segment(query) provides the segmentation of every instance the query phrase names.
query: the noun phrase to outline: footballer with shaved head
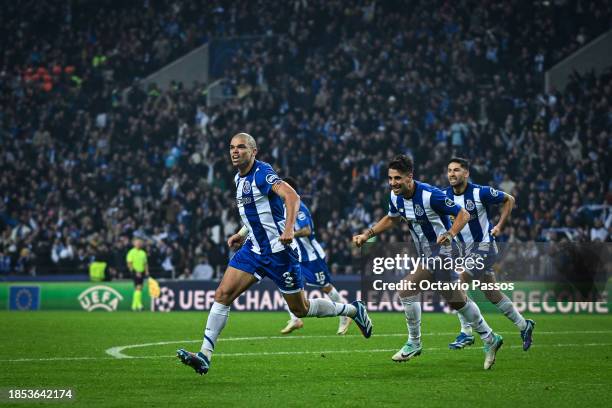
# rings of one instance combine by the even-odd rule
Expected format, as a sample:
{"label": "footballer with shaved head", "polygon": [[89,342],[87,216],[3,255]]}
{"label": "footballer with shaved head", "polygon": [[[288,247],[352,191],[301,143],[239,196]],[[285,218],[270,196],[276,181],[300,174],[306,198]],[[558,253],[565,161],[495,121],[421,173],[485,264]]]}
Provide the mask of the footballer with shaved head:
{"label": "footballer with shaved head", "polygon": [[194,353],[181,349],[177,351],[178,358],[185,364],[195,369],[198,374],[208,373],[216,342],[228,319],[231,304],[236,298],[261,279],[267,277],[277,285],[292,313],[299,317],[324,317],[347,316],[354,320],[366,339],[372,335],[372,325],[363,302],[356,301],[349,304],[338,303],[327,299],[306,299],[303,289],[303,280],[300,268],[300,255],[294,232],[296,219],[300,206],[300,198],[293,188],[279,177],[270,164],[255,159],[258,149],[255,139],[247,133],[238,133],[232,137],[229,147],[231,163],[239,171],[235,176],[237,206],[245,229],[229,238],[228,245],[233,248],[240,247],[231,260],[215,293],[215,299],[208,316],[200,352]]}

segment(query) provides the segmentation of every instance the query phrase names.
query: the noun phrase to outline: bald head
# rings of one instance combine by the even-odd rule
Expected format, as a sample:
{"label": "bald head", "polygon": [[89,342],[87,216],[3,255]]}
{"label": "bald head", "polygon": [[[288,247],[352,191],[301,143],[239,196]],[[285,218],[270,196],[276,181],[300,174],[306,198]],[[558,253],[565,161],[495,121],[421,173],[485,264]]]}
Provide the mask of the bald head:
{"label": "bald head", "polygon": [[241,174],[246,174],[253,164],[257,153],[257,145],[255,139],[250,135],[246,133],[238,133],[232,137],[230,144],[230,154],[233,166],[238,168]]}
{"label": "bald head", "polygon": [[250,135],[246,133],[238,133],[232,137],[232,140],[238,140],[238,138],[242,139],[245,143],[248,146],[252,149],[256,149],[257,148],[257,144],[255,139]]}

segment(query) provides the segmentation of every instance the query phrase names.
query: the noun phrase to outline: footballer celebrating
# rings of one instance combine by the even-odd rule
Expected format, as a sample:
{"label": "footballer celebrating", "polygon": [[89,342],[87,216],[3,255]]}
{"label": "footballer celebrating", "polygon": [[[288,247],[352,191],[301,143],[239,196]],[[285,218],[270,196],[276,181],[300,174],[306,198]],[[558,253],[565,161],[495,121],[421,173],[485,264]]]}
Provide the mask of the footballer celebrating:
{"label": "footballer celebrating", "polygon": [[[201,348],[196,354],[179,348],[177,355],[181,362],[193,368],[200,374],[206,374],[210,368],[212,355],[218,338],[227,322],[231,303],[252,285],[266,276],[275,282],[291,311],[298,317],[324,317],[347,316],[353,319],[365,337],[370,338],[372,331],[372,325],[364,305],[358,301],[347,304],[338,303],[325,299],[305,299],[299,261],[299,250],[294,238],[294,225],[301,201],[295,190],[280,178],[269,164],[256,160],[257,148],[255,139],[247,133],[239,133],[232,137],[229,148],[232,165],[239,170],[235,177],[237,206],[243,223],[248,229],[248,237],[238,252],[233,256],[215,293],[215,300],[208,315]],[[229,238],[228,244],[231,248],[245,239],[238,232]]]}
{"label": "footballer celebrating", "polygon": [[[413,179],[413,160],[407,156],[401,155],[394,158],[388,165],[388,178],[391,189],[388,214],[366,232],[353,237],[353,243],[359,247],[369,239],[397,225],[402,219],[408,222],[410,233],[419,253],[429,257],[438,257],[444,259],[451,257],[453,239],[465,226],[469,220],[469,213],[450,200],[440,189]],[[407,361],[421,354],[423,347],[421,341],[421,307],[419,297],[419,285],[421,281],[455,281],[455,271],[437,267],[430,270],[420,267],[416,271],[404,278],[405,283],[412,282],[413,290],[407,289],[399,293],[404,308],[408,331],[408,341],[397,353],[392,356],[392,360],[398,362]],[[446,290],[440,292],[451,308],[457,311],[479,334],[484,343],[485,356],[484,369],[490,369],[495,362],[497,352],[503,343],[502,337],[494,333],[482,316],[478,306],[467,297],[464,292],[456,290]],[[455,218],[451,227],[450,219],[451,214]]]}
{"label": "footballer celebrating", "polygon": [[[472,268],[465,271],[461,274],[461,281],[466,282],[476,279],[488,283],[496,283],[493,266],[497,259],[499,252],[494,238],[499,235],[512,211],[515,201],[513,196],[488,186],[482,186],[469,182],[469,163],[467,159],[454,157],[449,160],[447,168],[447,175],[450,186],[445,189],[446,195],[457,204],[469,212],[470,220],[458,234],[458,238],[462,243],[465,257],[480,258],[483,268]],[[518,327],[523,344],[523,350],[527,351],[531,347],[535,321],[524,318],[517,310],[510,299],[500,290],[482,290],[486,297],[511,321]],[[465,320],[462,315],[458,314],[461,325],[461,332],[448,347],[452,349],[461,349],[474,343],[471,326]],[[489,210],[491,205],[502,205],[498,223],[492,227],[489,218]]]}

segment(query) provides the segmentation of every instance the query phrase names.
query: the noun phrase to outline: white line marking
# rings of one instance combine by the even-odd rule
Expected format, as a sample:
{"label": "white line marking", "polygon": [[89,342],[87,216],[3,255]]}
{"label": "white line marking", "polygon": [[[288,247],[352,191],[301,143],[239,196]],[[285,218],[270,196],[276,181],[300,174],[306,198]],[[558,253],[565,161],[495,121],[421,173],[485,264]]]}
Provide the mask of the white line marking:
{"label": "white line marking", "polygon": [[[241,353],[218,353],[214,356],[234,357],[238,356],[283,355],[317,354],[323,354],[330,353],[328,354],[343,353],[352,353],[356,352],[361,353],[395,352],[399,349],[395,348],[393,349],[373,349],[351,350],[341,350],[319,351],[298,351],[276,352],[263,352]],[[565,347],[590,346],[588,347],[597,346],[612,346],[612,343],[589,343],[585,344],[560,344],[544,345],[551,347]],[[428,352],[431,351],[447,351],[448,347],[433,347],[424,349]],[[522,345],[513,345],[511,346],[506,346],[506,348],[522,348]],[[481,350],[481,347],[475,347],[474,350]],[[176,357],[175,355],[171,357]]]}
{"label": "white line marking", "polygon": [[[121,352],[126,349],[147,347],[152,346],[173,344],[186,343],[192,343],[203,340],[184,340],[182,341],[169,341],[149,343],[121,346],[113,347],[105,350],[106,354],[118,359],[134,358]],[[226,339],[228,342],[231,338]]]}
{"label": "white line marking", "polygon": [[[359,338],[363,336],[355,334],[342,336],[334,335],[295,336],[270,336],[248,337],[236,337],[222,338],[218,340],[222,342],[235,341],[255,341],[280,339],[289,340],[335,338]],[[199,340],[191,340],[171,341],[148,343],[137,344],[113,347],[106,350],[106,354],[118,359],[135,358],[123,353],[123,351],[129,349],[163,345],[202,342],[201,338]],[[537,335],[570,334],[607,334],[612,333],[612,331],[560,331],[556,332],[548,331],[536,331]],[[375,337],[406,337],[407,333],[389,333],[387,334],[375,334]],[[456,335],[456,332],[438,332],[425,334],[424,336],[447,336]],[[516,332],[497,332],[504,335],[511,334],[516,334]]]}
{"label": "white line marking", "polygon": [[[270,352],[231,353],[215,353],[215,357],[241,357],[248,356],[252,357],[265,356],[279,356],[296,355],[319,354],[338,354],[394,352],[398,349],[359,349],[357,350],[336,350],[314,351],[292,351]],[[57,361],[94,360],[117,360],[113,357],[56,357],[52,358],[38,358],[12,359],[0,360],[0,362],[34,362]],[[561,343],[557,344],[533,345],[532,348],[549,347],[607,347],[612,346],[612,343],[586,343],[582,344],[574,343]],[[176,355],[158,355],[154,356],[127,356],[131,359],[155,359],[176,358]],[[449,350],[444,347],[429,347],[425,349],[428,352],[434,351],[436,352]],[[510,346],[505,346],[504,349],[511,348],[511,349],[522,348],[522,345],[512,345]],[[471,347],[463,350],[481,350],[481,347]]]}

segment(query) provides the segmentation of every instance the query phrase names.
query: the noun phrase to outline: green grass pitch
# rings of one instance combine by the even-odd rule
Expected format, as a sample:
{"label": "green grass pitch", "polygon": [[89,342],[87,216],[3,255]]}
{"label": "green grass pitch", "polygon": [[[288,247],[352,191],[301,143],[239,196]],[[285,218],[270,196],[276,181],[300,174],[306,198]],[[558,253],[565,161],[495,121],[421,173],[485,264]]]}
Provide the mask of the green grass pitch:
{"label": "green grass pitch", "polygon": [[[537,322],[534,345],[529,352],[522,351],[518,330],[500,314],[488,313],[486,317],[493,328],[504,336],[505,342],[491,371],[483,371],[483,354],[480,341],[466,350],[452,351],[446,348],[457,330],[458,322],[454,315],[423,314],[423,355],[407,363],[393,363],[389,358],[405,342],[406,328],[402,313],[372,314],[374,333],[371,339],[364,339],[353,324],[345,337],[336,336],[337,319],[306,319],[304,329],[283,337],[279,333],[287,318],[285,313],[232,313],[214,356],[211,371],[205,376],[198,375],[175,358],[176,348],[199,349],[206,313],[168,313],[0,312],[0,387],[6,395],[6,389],[73,388],[77,399],[66,406],[109,407],[196,406],[213,407],[236,406],[481,406],[553,406],[582,407],[609,406],[612,395],[612,318],[608,315],[532,315]],[[117,359],[106,352],[112,347],[119,353],[132,358]],[[9,404],[4,396],[0,406],[26,406],[32,403]]]}

